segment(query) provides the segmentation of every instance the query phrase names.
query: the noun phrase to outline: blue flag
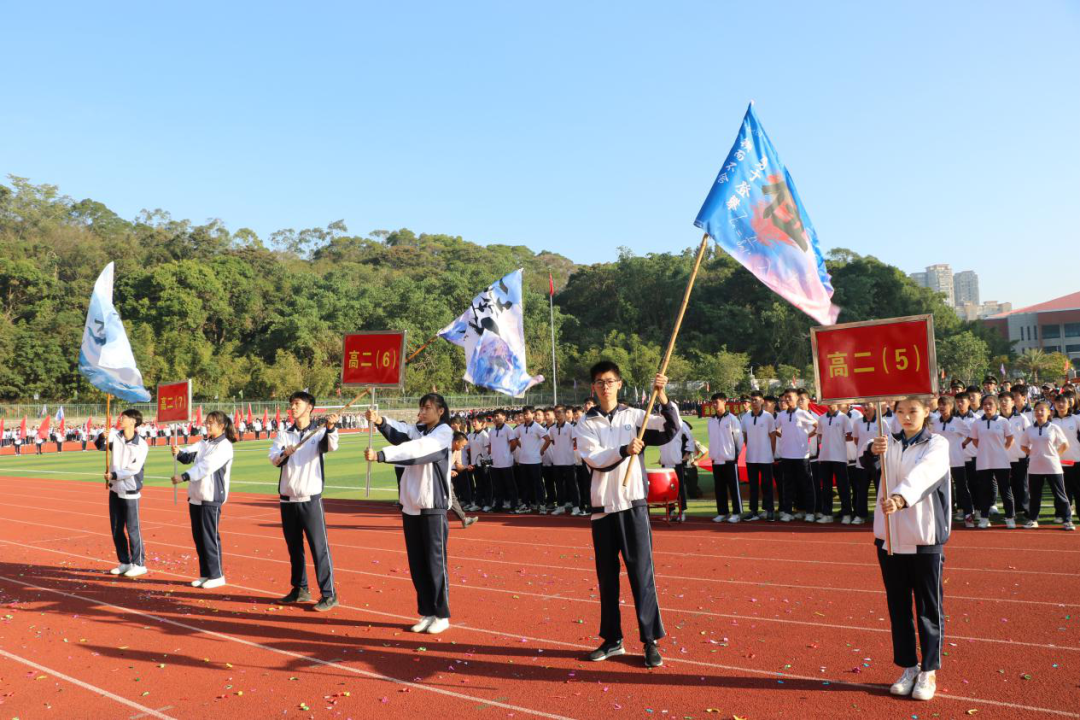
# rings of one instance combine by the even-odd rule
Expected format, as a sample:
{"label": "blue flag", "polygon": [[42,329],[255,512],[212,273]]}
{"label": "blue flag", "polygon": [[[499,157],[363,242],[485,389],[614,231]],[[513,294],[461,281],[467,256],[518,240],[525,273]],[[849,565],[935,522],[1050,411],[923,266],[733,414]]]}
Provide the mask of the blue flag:
{"label": "blue flag", "polygon": [[791,177],[761,125],[751,104],[745,115],[740,132],[695,221],[714,241],[770,288],[823,325],[835,324],[840,309],[831,302],[833,290],[815,232]]}
{"label": "blue flag", "polygon": [[141,374],[137,367],[122,321],[113,304],[114,264],[109,263],[96,281],[90,301],[79,358],[79,370],[95,388],[130,402],[149,402],[152,396],[144,387]]}
{"label": "blue flag", "polygon": [[521,397],[530,387],[544,381],[543,376],[531,376],[527,373],[523,323],[522,288],[522,270],[518,269],[500,279],[474,298],[469,308],[452,323],[439,331],[438,336],[464,348],[467,364],[464,379],[472,384],[515,397]]}

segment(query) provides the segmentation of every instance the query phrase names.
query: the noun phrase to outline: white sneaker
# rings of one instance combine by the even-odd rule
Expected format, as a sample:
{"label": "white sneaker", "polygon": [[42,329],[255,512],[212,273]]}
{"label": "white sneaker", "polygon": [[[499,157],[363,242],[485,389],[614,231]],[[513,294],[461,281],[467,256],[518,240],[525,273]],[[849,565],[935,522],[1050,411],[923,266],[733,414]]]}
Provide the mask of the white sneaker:
{"label": "white sneaker", "polygon": [[1075,531],[1075,527],[1074,523],[1070,521],[1063,524],[1062,529],[1066,531]]}
{"label": "white sneaker", "polygon": [[795,512],[791,517],[794,519],[799,520],[803,520],[804,518],[804,513],[802,512]]}
{"label": "white sneaker", "polygon": [[572,517],[573,516],[580,516],[586,514],[580,510],[580,508],[575,507],[571,512]]}
{"label": "white sneaker", "polygon": [[490,513],[492,509],[491,505],[487,505],[482,508],[482,511],[486,513]]}
{"label": "white sneaker", "polygon": [[820,524],[829,524],[834,522],[834,517],[831,515],[821,515],[817,521]]}
{"label": "white sneaker", "polygon": [[127,571],[123,573],[124,576],[129,578],[138,577],[147,574],[148,570],[145,566],[131,565]]}
{"label": "white sneaker", "polygon": [[227,583],[224,576],[219,576],[221,577],[209,579],[204,582],[201,587],[204,589],[211,589],[223,586]]}
{"label": "white sneaker", "polygon": [[821,520],[825,517],[824,513],[819,512],[815,514],[815,519],[820,521]]}
{"label": "white sneaker", "polygon": [[686,515],[685,512],[680,512],[676,517],[676,522],[681,523],[685,523],[686,519]]}
{"label": "white sneaker", "polygon": [[741,515],[733,513],[728,516],[727,521],[729,523],[739,523],[741,520]]}
{"label": "white sneaker", "polygon": [[865,524],[866,520],[861,517],[857,516],[852,519],[851,524],[854,525],[860,525]]}
{"label": "white sneaker", "polygon": [[919,666],[913,666],[905,669],[902,675],[890,688],[890,693],[894,695],[905,696],[911,694],[917,681],[921,675]]}
{"label": "white sneaker", "polygon": [[975,528],[975,519],[973,515],[966,515],[964,521],[965,527],[970,528]]}
{"label": "white sneaker", "polygon": [[846,525],[850,525],[852,522],[852,517],[849,515],[844,515],[841,519],[841,524]]}
{"label": "white sneaker", "polygon": [[711,520],[715,523],[717,523],[724,522],[728,516],[724,515],[717,515]]}
{"label": "white sneaker", "polygon": [[987,518],[983,518],[978,521],[978,529],[988,529],[990,526],[990,520]]}
{"label": "white sneaker", "polygon": [[1005,527],[1008,529],[1016,529],[1016,522],[1014,518],[1005,518]]}
{"label": "white sneaker", "polygon": [[109,573],[113,575],[121,575],[126,573],[133,566],[129,564],[121,564],[116,567],[109,570]]}
{"label": "white sneaker", "polygon": [[1039,526],[1038,522],[1034,520],[1030,520],[1023,526],[1025,530],[1026,529],[1037,529]]}
{"label": "white sneaker", "polygon": [[762,519],[761,515],[752,513],[744,519],[748,522],[753,522],[758,521]]}
{"label": "white sneaker", "polygon": [[191,581],[190,585],[193,587],[200,587],[210,578],[202,577],[198,578],[198,579]]}
{"label": "white sneaker", "polygon": [[779,518],[780,521],[785,523],[793,521],[793,516],[790,514],[781,512]]}
{"label": "white sneaker", "polygon": [[1060,516],[1055,516],[1054,521],[1055,523],[1059,524],[1063,523],[1063,518]]}
{"label": "white sneaker", "polygon": [[451,626],[448,618],[433,618],[433,620],[424,631],[429,634],[440,634]]}
{"label": "white sneaker", "polygon": [[436,619],[434,616],[423,616],[419,622],[410,628],[410,632],[418,633],[425,632],[428,628]]}
{"label": "white sneaker", "polygon": [[974,519],[977,521],[981,520],[981,511],[979,510],[975,510],[974,513]]}
{"label": "white sneaker", "polygon": [[926,672],[920,672],[911,695],[912,699],[927,701],[933,699],[936,689],[936,671],[930,671]]}
{"label": "white sneaker", "polygon": [[768,511],[762,510],[757,515],[759,519],[767,519],[768,515]]}
{"label": "white sneaker", "polygon": [[989,513],[989,515],[996,515],[1000,514],[1000,512],[997,505],[993,504],[990,508]]}
{"label": "white sneaker", "polygon": [[954,516],[954,520],[959,521],[963,521],[965,516],[963,510],[961,510],[956,512]]}

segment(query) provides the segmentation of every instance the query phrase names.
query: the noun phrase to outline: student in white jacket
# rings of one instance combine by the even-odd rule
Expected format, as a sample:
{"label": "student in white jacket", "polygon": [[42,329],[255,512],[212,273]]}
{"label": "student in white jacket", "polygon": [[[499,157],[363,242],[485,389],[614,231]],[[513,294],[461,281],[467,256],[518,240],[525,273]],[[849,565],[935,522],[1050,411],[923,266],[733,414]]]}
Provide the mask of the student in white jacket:
{"label": "student in white jacket", "polygon": [[145,562],[145,550],[141,533],[139,510],[145,463],[148,452],[147,442],[136,432],[143,422],[141,412],[135,409],[127,409],[119,416],[120,430],[111,429],[98,436],[94,444],[98,450],[104,450],[107,442],[111,452],[109,470],[104,475],[109,487],[109,507],[112,535],[119,562],[118,566],[110,570],[110,574],[137,577],[147,573]]}
{"label": "student in white jacket", "polygon": [[191,582],[191,586],[209,589],[224,586],[226,582],[223,572],[220,534],[219,529],[221,509],[228,497],[234,444],[237,440],[237,432],[230,419],[224,412],[214,411],[207,415],[208,438],[184,450],[175,445],[171,448],[173,456],[182,464],[193,464],[192,469],[171,478],[173,485],[188,481],[189,514],[199,562],[199,577]]}
{"label": "student in white jacket", "polygon": [[[883,457],[889,490],[881,493],[880,510],[874,517],[874,532],[891,621],[894,662],[905,670],[889,691],[896,695],[909,695],[918,700],[931,700],[936,690],[936,671],[940,668],[943,627],[943,548],[949,537],[951,522],[951,499],[949,443],[945,436],[933,434],[928,426],[929,406],[922,398],[908,398],[899,403],[895,414],[902,428],[900,433],[872,440],[872,453]],[[892,556],[885,549],[886,523],[890,526]],[[923,662],[918,661],[915,626],[917,622]],[[916,614],[912,616],[913,598]]]}
{"label": "student in white jacket", "polygon": [[448,527],[446,513],[450,506],[450,462],[454,430],[449,426],[450,412],[445,399],[437,393],[429,393],[420,399],[417,424],[411,425],[383,418],[373,408],[367,411],[367,419],[392,445],[378,452],[370,447],[364,452],[367,460],[404,466],[400,489],[403,527],[410,572],[416,593],[420,621],[410,628],[412,632],[441,633],[450,627],[449,590],[447,564]]}

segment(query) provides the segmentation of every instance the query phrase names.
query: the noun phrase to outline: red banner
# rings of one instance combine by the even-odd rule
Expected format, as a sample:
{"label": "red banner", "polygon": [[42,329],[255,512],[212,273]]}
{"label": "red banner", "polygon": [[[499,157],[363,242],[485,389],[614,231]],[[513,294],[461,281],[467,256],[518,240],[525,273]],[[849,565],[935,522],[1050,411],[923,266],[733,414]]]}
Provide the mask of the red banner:
{"label": "red banner", "polygon": [[937,394],[938,380],[932,315],[925,315],[811,328],[811,335],[819,399],[820,403],[877,400],[907,396]]}
{"label": "red banner", "polygon": [[341,384],[345,386],[388,387],[398,388],[402,386],[404,381],[404,362],[405,332],[384,331],[346,335],[344,339]]}
{"label": "red banner", "polygon": [[191,401],[191,380],[186,380],[181,382],[162,384],[158,384],[157,399],[157,414],[156,423],[184,422],[190,421]]}

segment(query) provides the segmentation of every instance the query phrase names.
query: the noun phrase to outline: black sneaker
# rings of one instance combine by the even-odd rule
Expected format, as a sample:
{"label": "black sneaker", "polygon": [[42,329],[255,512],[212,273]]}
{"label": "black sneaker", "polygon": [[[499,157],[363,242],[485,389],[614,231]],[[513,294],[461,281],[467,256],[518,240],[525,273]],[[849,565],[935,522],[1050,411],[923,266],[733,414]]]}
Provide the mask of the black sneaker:
{"label": "black sneaker", "polygon": [[331,610],[339,604],[336,594],[331,596],[323,596],[315,605],[313,609],[318,612],[325,612]]}
{"label": "black sneaker", "polygon": [[610,657],[626,654],[621,640],[613,642],[606,642],[589,654],[587,659],[594,662],[606,660]]}
{"label": "black sneaker", "polygon": [[655,642],[647,642],[644,647],[645,667],[650,668],[659,667],[663,665],[663,660]]}
{"label": "black sneaker", "polygon": [[302,602],[309,602],[313,599],[306,588],[294,587],[290,593],[284,597],[279,599],[278,602],[282,604],[292,604]]}
{"label": "black sneaker", "polygon": [[774,511],[768,511],[767,513],[766,520],[769,522],[775,522],[777,518],[776,519],[776,515]]}

